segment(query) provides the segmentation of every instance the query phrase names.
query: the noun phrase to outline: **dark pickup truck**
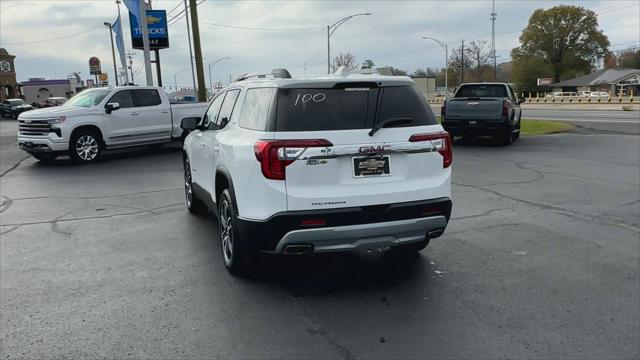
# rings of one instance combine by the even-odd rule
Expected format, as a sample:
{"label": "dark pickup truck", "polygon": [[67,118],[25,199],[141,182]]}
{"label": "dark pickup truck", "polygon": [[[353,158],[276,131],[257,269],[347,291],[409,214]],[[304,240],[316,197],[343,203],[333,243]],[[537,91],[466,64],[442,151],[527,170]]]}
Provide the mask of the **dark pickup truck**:
{"label": "dark pickup truck", "polygon": [[467,83],[460,86],[453,97],[444,101],[441,110],[442,126],[453,136],[472,137],[489,136],[498,140],[504,144],[509,145],[519,137],[521,113],[520,103],[510,85],[503,83]]}

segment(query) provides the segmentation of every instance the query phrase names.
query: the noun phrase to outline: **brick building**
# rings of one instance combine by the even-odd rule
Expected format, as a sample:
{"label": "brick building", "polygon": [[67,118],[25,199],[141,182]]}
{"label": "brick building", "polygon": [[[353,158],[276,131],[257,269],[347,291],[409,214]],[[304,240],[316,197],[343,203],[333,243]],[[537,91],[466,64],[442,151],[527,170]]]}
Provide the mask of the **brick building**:
{"label": "brick building", "polygon": [[7,51],[3,48],[0,48],[0,102],[10,98],[17,98],[19,94],[16,78],[16,75],[14,63],[15,55],[9,55]]}

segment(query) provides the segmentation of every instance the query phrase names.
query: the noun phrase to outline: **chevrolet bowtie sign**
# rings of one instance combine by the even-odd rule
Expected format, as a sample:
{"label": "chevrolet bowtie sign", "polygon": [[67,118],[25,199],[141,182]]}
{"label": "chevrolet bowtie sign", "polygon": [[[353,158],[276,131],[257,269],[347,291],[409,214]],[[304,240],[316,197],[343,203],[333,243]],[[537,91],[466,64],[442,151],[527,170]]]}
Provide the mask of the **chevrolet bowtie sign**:
{"label": "chevrolet bowtie sign", "polygon": [[[166,12],[165,10],[147,10],[146,15],[150,49],[163,49],[169,47],[168,30]],[[143,49],[142,30],[142,26],[138,23],[137,18],[129,14],[131,33],[132,43],[134,49]]]}

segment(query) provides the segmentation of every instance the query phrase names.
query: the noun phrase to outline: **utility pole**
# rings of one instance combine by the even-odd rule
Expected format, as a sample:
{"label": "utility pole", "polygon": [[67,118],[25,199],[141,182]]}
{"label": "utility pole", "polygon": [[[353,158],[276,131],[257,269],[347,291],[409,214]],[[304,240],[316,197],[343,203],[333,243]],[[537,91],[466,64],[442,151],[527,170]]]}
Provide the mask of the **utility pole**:
{"label": "utility pole", "polygon": [[493,56],[494,68],[494,81],[497,80],[497,65],[495,43],[495,22],[497,15],[495,11],[495,0],[493,0],[492,3],[492,8],[491,19],[492,23],[491,54],[492,58]]}
{"label": "utility pole", "polygon": [[113,38],[113,31],[112,24],[108,22],[104,22],[103,24],[109,29],[111,43],[112,57],[114,72],[115,83],[117,87],[119,85],[117,67],[115,55],[114,45]]}
{"label": "utility pole", "polygon": [[140,19],[138,19],[139,24],[141,25],[142,31],[143,47],[144,63],[146,79],[146,86],[153,86],[153,75],[151,70],[150,46],[149,42],[147,21],[146,12],[146,4],[143,0],[139,0],[139,9]]}
{"label": "utility pole", "polygon": [[192,81],[194,92],[194,96],[196,92],[196,84],[194,67],[193,60],[193,54],[191,38],[191,33],[189,15],[189,11],[188,7],[187,0],[182,0],[184,1],[186,26],[187,26],[188,43],[189,47],[189,61],[191,69]]}
{"label": "utility pole", "polygon": [[195,56],[195,60],[197,80],[197,93],[198,101],[203,102],[207,100],[206,92],[206,88],[204,74],[202,53],[200,41],[199,27],[197,9],[197,5],[196,0],[190,0],[190,7],[192,18],[192,27],[194,47]]}
{"label": "utility pole", "polygon": [[[136,54],[128,52],[126,55],[129,61],[129,66],[131,78],[131,83],[133,86],[134,82],[133,65],[132,57]],[[125,68],[125,72],[126,74],[126,70]]]}
{"label": "utility pole", "polygon": [[462,40],[461,55],[461,79],[460,83],[462,84],[464,81],[464,40]]}

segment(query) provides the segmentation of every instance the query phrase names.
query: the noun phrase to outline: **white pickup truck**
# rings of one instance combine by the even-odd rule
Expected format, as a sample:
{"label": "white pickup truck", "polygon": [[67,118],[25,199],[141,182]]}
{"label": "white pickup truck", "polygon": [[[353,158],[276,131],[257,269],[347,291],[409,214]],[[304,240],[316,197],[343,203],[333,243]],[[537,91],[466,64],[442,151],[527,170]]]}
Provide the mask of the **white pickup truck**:
{"label": "white pickup truck", "polygon": [[104,149],[119,148],[144,145],[153,145],[182,140],[181,119],[191,117],[201,117],[205,111],[207,103],[171,104],[167,95],[161,88],[132,86],[109,88],[96,88],[83,91],[72,98],[62,106],[35,110],[21,113],[18,119],[18,144],[21,150],[28,152],[37,159],[43,161],[51,161],[59,155],[68,155],[73,159],[80,162],[91,162],[96,160]]}

